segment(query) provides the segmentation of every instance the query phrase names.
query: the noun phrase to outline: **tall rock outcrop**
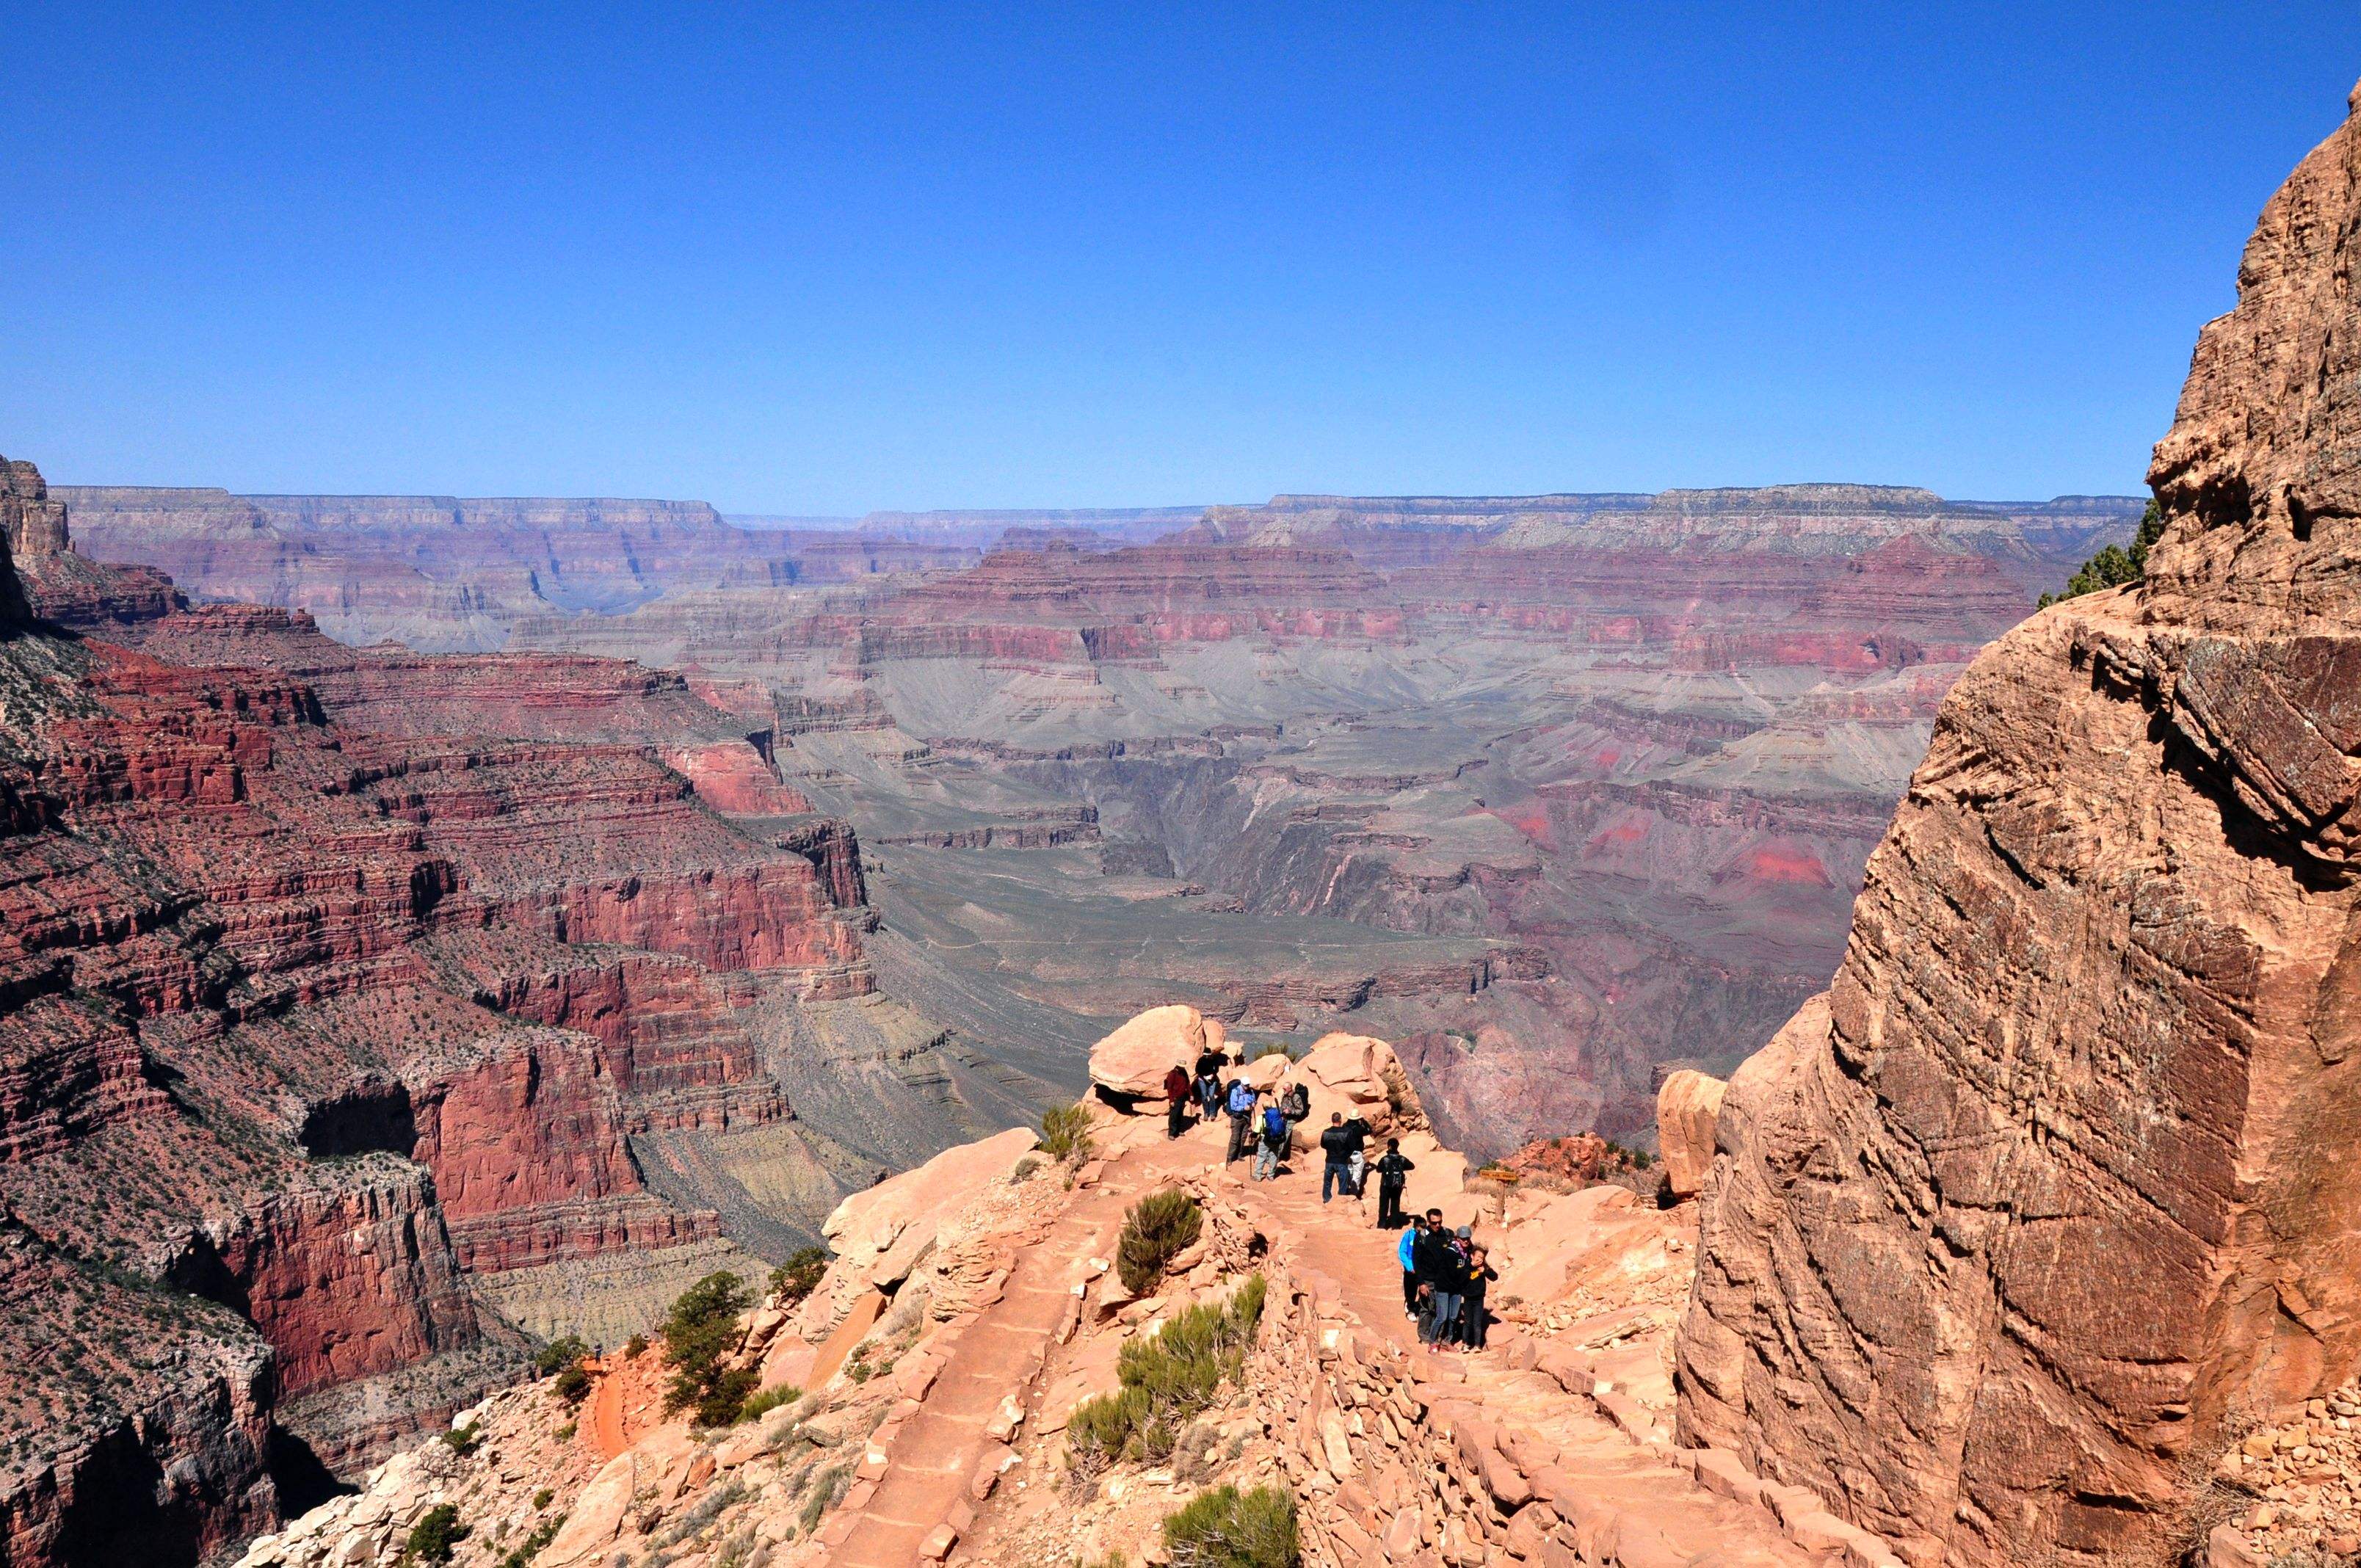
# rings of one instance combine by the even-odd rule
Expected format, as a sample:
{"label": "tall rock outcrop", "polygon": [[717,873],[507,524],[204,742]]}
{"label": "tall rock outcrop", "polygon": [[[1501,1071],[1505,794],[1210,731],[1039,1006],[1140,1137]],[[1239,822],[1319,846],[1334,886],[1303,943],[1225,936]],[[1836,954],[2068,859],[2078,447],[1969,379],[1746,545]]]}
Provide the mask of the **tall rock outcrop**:
{"label": "tall rock outcrop", "polygon": [[1952,689],[1895,821],[1872,859],[1834,982],[1732,1079],[1697,1287],[1679,1344],[1682,1438],[1735,1450],[1764,1475],[1809,1486],[1923,1563],[2166,1563],[2199,1531],[2207,1464],[2246,1428],[2343,1383],[2360,1357],[2361,918],[2353,802],[2361,778],[2361,329],[2349,278],[2361,240],[2361,122],[2347,121],[2270,201],[2240,269],[2238,307],[2204,329],[2177,417],[2149,475],[2169,522],[2144,586],[2074,600],[2035,618],[1984,652]]}
{"label": "tall rock outcrop", "polygon": [[103,565],[74,551],[65,503],[51,494],[34,463],[0,457],[0,535],[5,535],[6,565],[0,565],[0,626],[12,615],[36,617],[81,628],[125,625],[164,616],[181,602],[169,579],[150,566]]}

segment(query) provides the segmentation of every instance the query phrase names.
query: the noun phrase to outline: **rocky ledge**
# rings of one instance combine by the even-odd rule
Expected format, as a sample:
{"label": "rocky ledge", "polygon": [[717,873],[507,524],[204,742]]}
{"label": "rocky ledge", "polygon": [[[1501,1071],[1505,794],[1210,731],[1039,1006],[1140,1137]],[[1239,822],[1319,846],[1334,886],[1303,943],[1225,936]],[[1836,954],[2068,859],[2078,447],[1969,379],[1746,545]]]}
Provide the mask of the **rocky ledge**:
{"label": "rocky ledge", "polygon": [[[595,1365],[585,1386],[544,1382],[500,1394],[456,1419],[456,1440],[431,1442],[386,1464],[367,1486],[253,1545],[246,1568],[393,1563],[430,1515],[466,1530],[452,1561],[489,1566],[521,1550],[536,1568],[570,1568],[656,1556],[678,1568],[963,1563],[1033,1568],[1041,1563],[1194,1561],[1167,1521],[1226,1486],[1283,1499],[1301,1561],[1316,1568],[1374,1564],[1584,1564],[1661,1568],[1703,1561],[1784,1567],[1894,1564],[1883,1542],[1833,1518],[1812,1493],[1762,1482],[1730,1455],[1672,1448],[1671,1336],[1695,1257],[1695,1203],[1661,1207],[1620,1185],[1467,1178],[1466,1161],[1414,1135],[1424,1115],[1384,1042],[1337,1036],[1296,1062],[1276,1054],[1234,1069],[1271,1088],[1301,1080],[1332,1104],[1390,1117],[1417,1157],[1408,1200],[1472,1227],[1499,1267],[1490,1346],[1461,1354],[1420,1346],[1404,1312],[1395,1232],[1376,1227],[1375,1199],[1321,1202],[1314,1166],[1300,1159],[1265,1183],[1224,1162],[1224,1127],[1169,1135],[1161,1106],[1124,1088],[1176,1048],[1223,1044],[1201,1014],[1175,1005],[1137,1018],[1093,1052],[1093,1075],[1113,1098],[1084,1102],[1087,1132],[1052,1153],[1022,1129],[959,1149],[845,1201],[826,1227],[838,1253],[815,1288],[777,1293],[736,1321],[729,1357],[770,1393],[761,1414],[730,1426],[701,1427],[664,1409],[659,1347]],[[1097,1415],[1174,1336],[1197,1333],[1213,1312],[1246,1325],[1234,1363],[1145,1452],[1104,1451]],[[1198,1214],[1196,1235],[1141,1273],[1115,1265],[1128,1215],[1150,1194],[1184,1194]]]}

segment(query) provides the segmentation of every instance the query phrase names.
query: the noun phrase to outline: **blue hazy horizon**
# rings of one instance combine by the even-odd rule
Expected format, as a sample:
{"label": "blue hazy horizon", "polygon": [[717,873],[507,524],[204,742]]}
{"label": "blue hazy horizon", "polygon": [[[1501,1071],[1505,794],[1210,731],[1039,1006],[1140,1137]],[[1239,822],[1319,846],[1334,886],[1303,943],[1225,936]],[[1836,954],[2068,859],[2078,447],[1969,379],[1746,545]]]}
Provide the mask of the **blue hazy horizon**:
{"label": "blue hazy horizon", "polygon": [[2237,253],[2270,190],[2339,119],[2361,62],[2361,13],[2348,4],[1979,6],[1557,5],[1437,1],[1348,6],[680,8],[660,19],[617,7],[0,7],[17,84],[0,145],[0,453],[37,460],[54,482],[215,484],[244,491],[693,496],[741,513],[1198,503],[1294,492],[1503,494],[1830,480],[1911,483],[1980,499],[2136,490],[2202,322],[2231,304]]}

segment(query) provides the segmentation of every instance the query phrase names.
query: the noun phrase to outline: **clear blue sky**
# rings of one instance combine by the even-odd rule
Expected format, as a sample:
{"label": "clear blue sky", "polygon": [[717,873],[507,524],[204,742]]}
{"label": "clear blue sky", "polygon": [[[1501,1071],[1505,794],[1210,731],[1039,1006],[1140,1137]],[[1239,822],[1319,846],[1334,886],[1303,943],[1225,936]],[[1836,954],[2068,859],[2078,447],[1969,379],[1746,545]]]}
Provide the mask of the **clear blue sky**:
{"label": "clear blue sky", "polygon": [[1513,492],[1834,478],[1909,482],[1987,499],[2136,488],[2202,321],[2230,304],[2235,256],[2268,192],[2339,117],[2361,64],[2361,6],[2341,4],[1517,5],[1480,0],[1235,6],[249,6],[127,9],[0,2],[9,85],[0,156],[0,448],[67,482],[218,483],[236,488],[687,496],[755,511],[1253,500],[1276,490]]}

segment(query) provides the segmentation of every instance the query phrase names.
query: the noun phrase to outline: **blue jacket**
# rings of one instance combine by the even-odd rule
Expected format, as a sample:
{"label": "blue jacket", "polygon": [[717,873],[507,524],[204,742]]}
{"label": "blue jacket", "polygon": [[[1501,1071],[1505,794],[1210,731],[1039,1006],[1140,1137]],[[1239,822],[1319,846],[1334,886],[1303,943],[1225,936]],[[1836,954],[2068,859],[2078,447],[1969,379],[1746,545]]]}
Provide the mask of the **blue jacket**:
{"label": "blue jacket", "polygon": [[1253,1087],[1243,1080],[1234,1081],[1229,1087],[1225,1108],[1233,1114],[1246,1114],[1252,1111],[1256,1102],[1256,1092]]}
{"label": "blue jacket", "polygon": [[1413,1248],[1420,1233],[1415,1227],[1404,1230],[1398,1247],[1398,1256],[1400,1267],[1407,1273],[1414,1267]]}

